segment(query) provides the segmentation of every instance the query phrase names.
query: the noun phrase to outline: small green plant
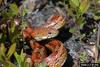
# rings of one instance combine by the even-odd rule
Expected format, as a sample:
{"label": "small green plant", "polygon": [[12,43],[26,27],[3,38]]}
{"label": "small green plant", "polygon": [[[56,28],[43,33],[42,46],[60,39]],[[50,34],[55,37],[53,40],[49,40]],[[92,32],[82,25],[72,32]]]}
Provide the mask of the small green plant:
{"label": "small green plant", "polygon": [[86,52],[84,52],[80,53],[80,56],[79,56],[81,63],[85,63],[88,57]]}
{"label": "small green plant", "polygon": [[96,47],[98,47],[98,50],[100,50],[100,45]]}
{"label": "small green plant", "polygon": [[98,61],[97,59],[97,63],[100,63],[100,58]]}
{"label": "small green plant", "polygon": [[17,66],[20,67],[31,67],[31,63],[27,63],[28,61],[26,63],[26,55],[23,51],[22,49],[20,55],[16,52],[15,51],[14,55],[17,61]]}
{"label": "small green plant", "polygon": [[41,62],[43,63],[38,64],[40,63],[35,63],[34,66],[37,67],[46,67],[46,66],[45,62]]}
{"label": "small green plant", "polygon": [[[7,49],[5,48],[4,44],[1,44],[1,46],[0,46],[0,61],[3,64],[3,67],[17,67],[10,61],[10,59],[13,54],[15,52],[15,49],[16,49],[16,44],[15,43],[10,46],[10,48],[9,48],[8,52],[6,51]],[[6,52],[7,52],[7,53]]]}
{"label": "small green plant", "polygon": [[70,28],[69,32],[73,33],[78,32],[76,31],[80,29],[78,28],[82,28],[85,22],[85,20],[83,16],[82,15],[88,11],[90,4],[89,0],[83,0],[85,1],[81,0],[68,0],[69,2],[70,3],[65,5],[69,5],[71,6],[66,8],[68,8],[67,12],[68,10],[68,16],[70,16],[74,19],[72,20],[75,20],[75,25],[76,23],[75,27]]}

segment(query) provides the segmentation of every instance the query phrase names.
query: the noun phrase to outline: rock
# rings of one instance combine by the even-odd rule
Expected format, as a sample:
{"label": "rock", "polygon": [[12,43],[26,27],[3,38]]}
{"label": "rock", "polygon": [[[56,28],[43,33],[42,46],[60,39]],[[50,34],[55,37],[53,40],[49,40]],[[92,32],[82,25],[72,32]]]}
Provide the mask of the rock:
{"label": "rock", "polygon": [[31,12],[35,10],[36,9],[38,9],[43,6],[49,1],[47,0],[26,0],[23,4],[25,8],[26,8]]}

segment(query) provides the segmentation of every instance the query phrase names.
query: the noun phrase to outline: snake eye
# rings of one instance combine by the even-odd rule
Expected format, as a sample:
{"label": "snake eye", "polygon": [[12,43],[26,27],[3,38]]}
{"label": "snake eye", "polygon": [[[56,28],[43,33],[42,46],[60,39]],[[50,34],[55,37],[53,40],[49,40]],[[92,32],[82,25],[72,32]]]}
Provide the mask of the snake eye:
{"label": "snake eye", "polygon": [[48,32],[48,34],[53,34],[50,32]]}

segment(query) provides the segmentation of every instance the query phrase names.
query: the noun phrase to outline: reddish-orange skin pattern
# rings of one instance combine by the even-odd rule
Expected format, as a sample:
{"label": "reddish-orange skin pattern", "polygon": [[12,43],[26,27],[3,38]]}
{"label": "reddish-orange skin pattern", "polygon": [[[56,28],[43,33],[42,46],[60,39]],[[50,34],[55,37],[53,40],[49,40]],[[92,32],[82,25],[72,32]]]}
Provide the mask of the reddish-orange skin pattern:
{"label": "reddish-orange skin pattern", "polygon": [[[47,22],[39,27],[33,28],[30,27],[25,29],[23,32],[23,34],[24,38],[28,38],[26,37],[31,38],[32,37],[33,38],[38,41],[39,41],[50,38],[55,37],[58,33],[58,29],[60,29],[65,23],[65,18],[61,15],[52,15],[47,21]],[[52,34],[49,34],[50,33]]]}
{"label": "reddish-orange skin pattern", "polygon": [[[62,42],[58,40],[52,40],[51,42],[46,45],[46,47],[52,51],[52,54],[45,58],[45,62],[47,63],[47,66],[52,67],[57,67],[58,64],[60,67],[63,65],[67,58],[67,52],[65,48],[64,47]],[[54,48],[54,49],[53,50],[53,48]]]}
{"label": "reddish-orange skin pattern", "polygon": [[32,55],[32,61],[33,65],[35,63],[41,63],[42,62],[45,57],[46,59],[46,52],[45,48],[38,43],[36,42],[34,42],[30,44],[33,50]]}
{"label": "reddish-orange skin pattern", "polygon": [[47,57],[45,48],[37,43],[32,44],[35,45],[31,47],[34,49],[32,55],[32,60],[34,65],[35,61],[37,63],[39,63],[43,61],[45,62],[47,66],[52,67],[59,67],[57,66],[61,67],[64,63],[67,58],[67,52],[62,43],[58,40],[53,40],[47,44],[46,45],[47,48],[53,52],[48,56]]}
{"label": "reddish-orange skin pattern", "polygon": [[44,27],[34,28],[34,29],[27,27],[29,28],[26,28],[23,32],[23,37],[26,38],[32,38],[38,41],[42,41],[41,40],[50,38],[54,37],[58,34],[58,30],[57,30],[53,28],[42,28]]}
{"label": "reddish-orange skin pattern", "polygon": [[60,29],[63,25],[64,27],[65,22],[65,18],[61,15],[52,15],[47,21],[44,25],[41,26],[46,28],[50,27],[56,29]]}
{"label": "reddish-orange skin pattern", "polygon": [[[32,52],[32,61],[34,65],[34,63],[40,63],[44,61],[48,67],[61,67],[64,63],[67,58],[67,52],[66,49],[64,48],[63,43],[58,40],[53,40],[52,41],[46,44],[46,46],[45,47],[36,42],[36,41],[40,41],[44,39],[48,39],[49,38],[55,37],[58,34],[58,29],[60,29],[66,23],[64,21],[65,20],[63,16],[60,15],[54,15],[49,18],[47,21],[46,24],[42,25],[41,27],[37,27],[37,28],[31,28],[31,27],[29,27],[24,30],[23,30],[23,36],[24,36],[24,38],[28,38],[31,39],[32,37],[34,39],[37,40],[34,42],[33,43],[31,43],[31,46],[33,50],[33,52]],[[46,55],[46,49],[44,48],[47,47],[49,50],[53,52],[49,56]]]}

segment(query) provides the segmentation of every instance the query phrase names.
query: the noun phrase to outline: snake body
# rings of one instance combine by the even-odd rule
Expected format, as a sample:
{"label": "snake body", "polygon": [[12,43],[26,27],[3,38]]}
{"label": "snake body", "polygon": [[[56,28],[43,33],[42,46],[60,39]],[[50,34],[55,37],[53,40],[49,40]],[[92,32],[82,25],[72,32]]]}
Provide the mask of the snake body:
{"label": "snake body", "polygon": [[[24,30],[23,33],[24,38],[28,38],[30,39],[32,38],[36,40],[37,41],[43,41],[41,40],[52,38],[58,35],[59,31],[60,28],[64,26],[65,22],[65,18],[63,12],[57,7],[50,10],[53,11],[50,13],[54,12],[54,14],[49,15],[47,19],[46,17],[45,19],[42,17],[47,16],[45,12],[41,13],[43,14],[40,13],[35,14],[31,14],[32,16],[32,18],[29,14],[30,17],[27,18],[27,21],[29,25],[29,27]],[[36,63],[41,63],[43,61],[45,62],[47,67],[59,67],[63,66],[63,65],[67,58],[67,52],[65,48],[66,47],[64,47],[62,42],[58,40],[53,40],[51,41],[44,46],[43,46],[37,42],[31,43],[31,47],[33,48],[32,56],[32,60],[33,64]],[[48,49],[52,52],[49,56],[47,56],[45,47],[49,48]],[[48,8],[47,11],[49,11]],[[37,15],[39,14],[40,16]],[[43,13],[45,13],[45,14],[44,14]]]}
{"label": "snake body", "polygon": [[67,58],[67,52],[65,48],[66,47],[64,47],[62,42],[58,40],[53,40],[47,44],[46,45],[47,48],[53,52],[48,56],[47,56],[45,47],[44,47],[41,45],[40,45],[37,43],[32,44],[32,48],[34,49],[32,55],[32,59],[33,63],[40,63],[44,61],[46,64],[46,66],[51,67],[55,67],[59,66],[59,67],[63,66],[63,65]]}

